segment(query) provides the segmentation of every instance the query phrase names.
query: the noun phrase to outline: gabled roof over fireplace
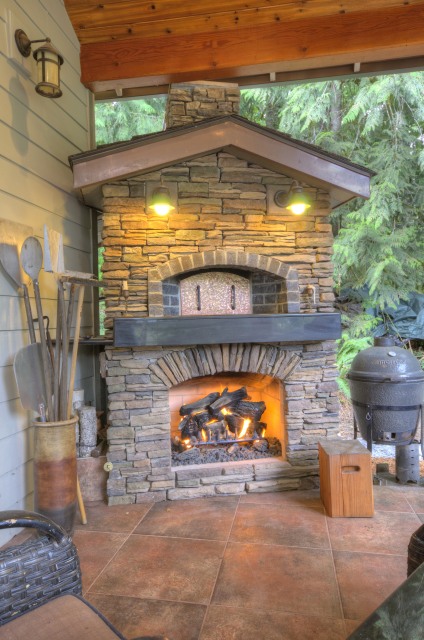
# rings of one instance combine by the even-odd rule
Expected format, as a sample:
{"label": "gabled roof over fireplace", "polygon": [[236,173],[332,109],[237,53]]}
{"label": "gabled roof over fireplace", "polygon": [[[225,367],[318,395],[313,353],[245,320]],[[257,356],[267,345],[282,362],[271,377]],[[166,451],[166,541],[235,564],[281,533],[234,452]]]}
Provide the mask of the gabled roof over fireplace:
{"label": "gabled roof over fireplace", "polygon": [[157,133],[141,136],[128,141],[111,144],[86,152],[70,156],[69,161],[74,174],[74,188],[78,190],[83,201],[90,206],[101,208],[101,185],[111,181],[115,182],[132,176],[150,172],[204,155],[224,151],[247,161],[329,192],[332,209],[358,196],[368,198],[370,191],[370,182],[373,172],[342,157],[324,151],[318,147],[295,139],[290,136],[256,124],[236,114],[208,119],[199,123],[175,127]]}

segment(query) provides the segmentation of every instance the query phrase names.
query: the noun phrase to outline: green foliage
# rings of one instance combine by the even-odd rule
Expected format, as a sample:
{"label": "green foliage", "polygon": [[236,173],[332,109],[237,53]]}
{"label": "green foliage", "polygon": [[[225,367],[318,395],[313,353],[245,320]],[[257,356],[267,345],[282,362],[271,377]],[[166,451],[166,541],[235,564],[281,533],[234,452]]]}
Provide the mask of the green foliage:
{"label": "green foliage", "polygon": [[373,345],[373,339],[371,335],[372,329],[381,321],[365,313],[356,315],[351,318],[343,317],[343,324],[348,327],[342,334],[342,336],[338,343],[337,364],[339,372],[338,384],[341,391],[346,397],[350,397],[349,385],[347,381],[346,376],[350,369],[353,359],[360,351]]}
{"label": "green foliage", "polygon": [[144,99],[97,102],[95,106],[96,138],[97,146],[123,140],[128,140],[135,136],[159,131],[163,129],[166,100],[165,96],[151,96]]}
{"label": "green foliage", "polygon": [[[103,287],[99,287],[98,291],[99,301],[99,335],[105,335],[105,327],[104,323],[106,318],[106,306]],[[98,279],[103,281],[103,273],[102,269],[104,261],[104,255],[105,247],[98,247],[98,265],[97,263],[98,270]]]}
{"label": "green foliage", "polygon": [[266,126],[274,129],[278,129],[281,109],[283,108],[285,99],[288,89],[285,87],[267,87],[265,88],[257,88],[244,90],[241,94],[240,111],[240,115],[263,126]]}
{"label": "green foliage", "polygon": [[380,310],[387,306],[394,306],[411,291],[424,291],[424,239],[421,231],[424,220],[424,182],[422,175],[424,162],[424,72],[349,79],[270,88],[260,95],[260,89],[242,91],[242,107],[248,116],[263,124],[268,112],[267,95],[273,91],[272,106],[279,105],[278,128],[296,138],[319,145],[327,150],[344,156],[375,171],[376,175],[372,180],[370,200],[356,199],[333,212],[333,224],[337,233],[334,258],[335,279],[339,288],[367,289],[370,293],[367,305]]}

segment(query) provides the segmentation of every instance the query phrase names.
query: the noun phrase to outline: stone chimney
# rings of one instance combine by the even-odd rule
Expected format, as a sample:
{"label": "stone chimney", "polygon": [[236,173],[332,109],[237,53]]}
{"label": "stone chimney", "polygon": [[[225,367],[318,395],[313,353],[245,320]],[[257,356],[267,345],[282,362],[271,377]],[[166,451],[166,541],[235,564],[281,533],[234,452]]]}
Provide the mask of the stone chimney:
{"label": "stone chimney", "polygon": [[193,123],[225,115],[239,114],[240,90],[238,85],[234,83],[212,82],[188,82],[184,83],[172,84],[169,90],[165,121],[165,128],[174,127]]}

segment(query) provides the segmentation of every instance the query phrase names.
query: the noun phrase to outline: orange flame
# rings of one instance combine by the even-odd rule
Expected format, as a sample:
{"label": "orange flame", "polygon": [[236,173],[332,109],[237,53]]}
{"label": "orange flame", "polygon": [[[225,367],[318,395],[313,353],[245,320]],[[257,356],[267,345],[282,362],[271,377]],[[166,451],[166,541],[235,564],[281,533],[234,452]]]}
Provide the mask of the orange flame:
{"label": "orange flame", "polygon": [[240,439],[244,437],[250,424],[250,419],[245,419],[241,430],[238,437]]}

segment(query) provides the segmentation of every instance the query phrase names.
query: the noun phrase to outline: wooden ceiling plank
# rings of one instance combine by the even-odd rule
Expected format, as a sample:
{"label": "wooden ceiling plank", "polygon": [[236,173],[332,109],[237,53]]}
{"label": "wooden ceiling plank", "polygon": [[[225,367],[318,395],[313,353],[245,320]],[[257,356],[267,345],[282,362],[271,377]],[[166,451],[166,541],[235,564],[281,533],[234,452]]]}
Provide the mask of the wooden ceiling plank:
{"label": "wooden ceiling plank", "polygon": [[[218,32],[231,30],[235,28],[258,27],[262,25],[287,22],[302,19],[320,17],[326,15],[336,15],[341,13],[340,4],[332,2],[331,7],[328,0],[315,0],[313,5],[306,4],[302,14],[291,5],[279,5],[257,9],[249,8],[236,11],[215,12],[211,14],[193,15],[186,17],[162,19],[153,21],[141,19],[133,22],[127,18],[124,22],[109,23],[91,18],[92,22],[84,24],[84,28],[79,28],[75,25],[78,37],[82,44],[129,38],[148,38],[164,36],[191,36],[198,33]],[[356,0],[353,7],[356,11],[378,9],[381,5],[381,0]],[[385,0],[385,9],[403,6],[403,0]],[[422,4],[423,0],[410,0],[410,4]],[[346,3],[346,7],[342,13],[350,13],[350,4]]]}
{"label": "wooden ceiling plank", "polygon": [[[106,26],[110,25],[129,24],[142,21],[150,22],[180,18],[188,19],[197,15],[212,15],[216,13],[240,11],[244,9],[261,9],[274,6],[288,7],[292,11],[301,11],[304,4],[301,0],[257,0],[251,3],[241,0],[203,0],[199,2],[195,0],[184,1],[166,0],[157,4],[153,1],[139,0],[125,0],[118,2],[94,2],[84,3],[77,6],[71,6],[70,0],[65,0],[65,6],[74,25],[81,24],[86,28],[91,25],[101,24]],[[334,0],[323,0],[329,7],[334,4]],[[350,3],[354,0],[346,0]]]}
{"label": "wooden ceiling plank", "polygon": [[326,56],[331,65],[331,58],[343,54],[382,49],[393,51],[393,57],[403,57],[416,54],[405,53],[411,45],[424,45],[424,3],[402,7],[302,20],[288,24],[268,25],[257,28],[247,28],[215,34],[196,34],[189,38],[173,36],[159,38],[137,39],[81,45],[82,82],[89,87],[95,82],[112,81],[128,78],[156,76],[166,82],[175,75],[181,80],[200,78],[205,79],[225,73],[236,76],[238,68],[284,61],[314,59]]}

